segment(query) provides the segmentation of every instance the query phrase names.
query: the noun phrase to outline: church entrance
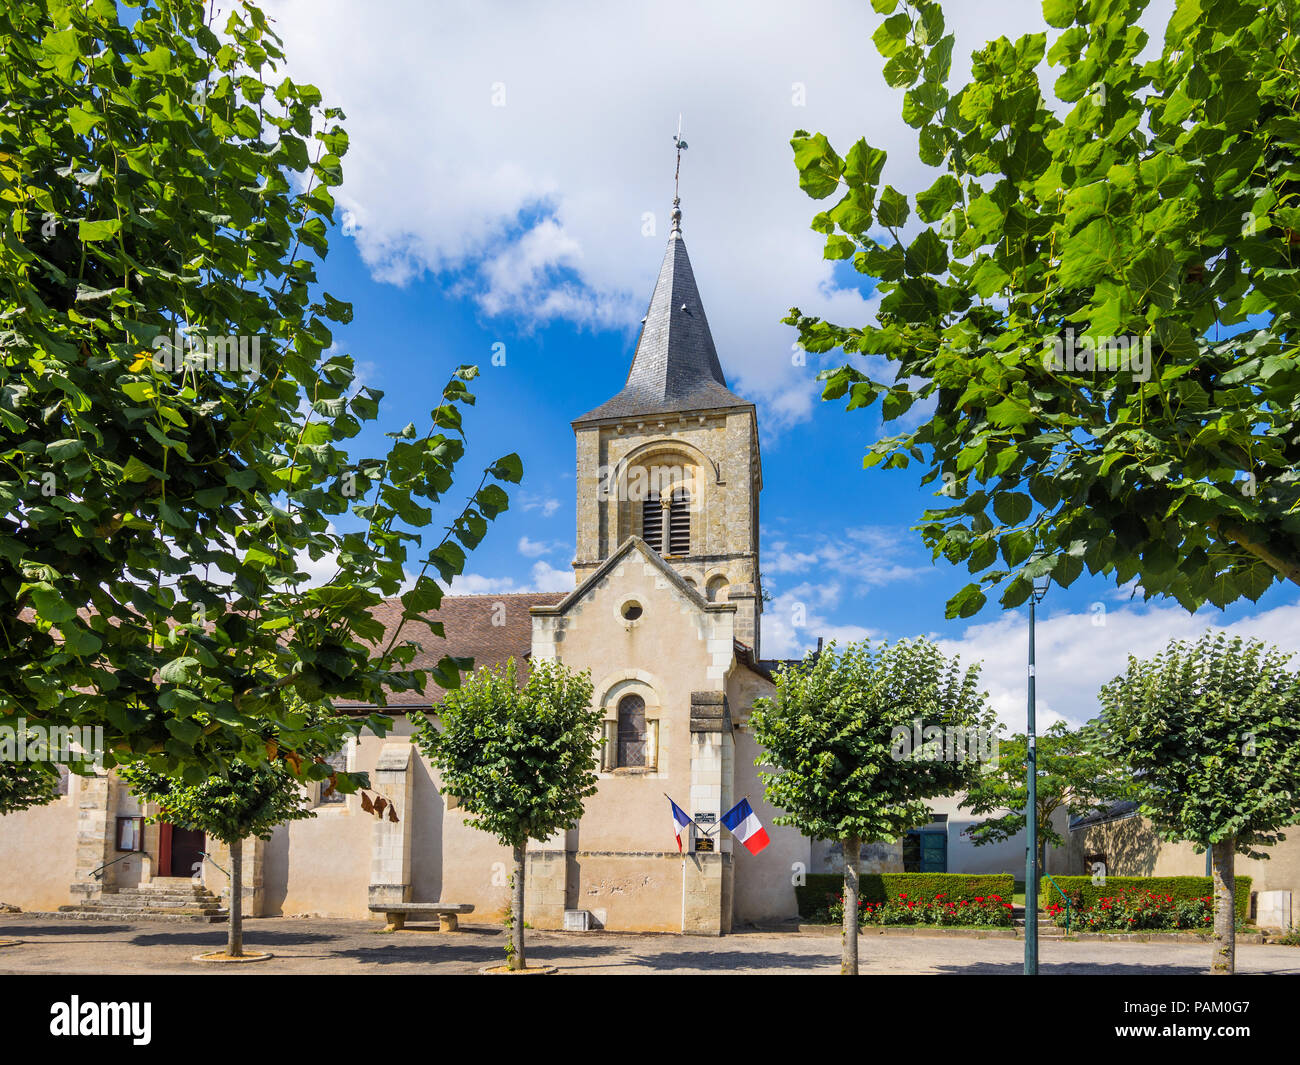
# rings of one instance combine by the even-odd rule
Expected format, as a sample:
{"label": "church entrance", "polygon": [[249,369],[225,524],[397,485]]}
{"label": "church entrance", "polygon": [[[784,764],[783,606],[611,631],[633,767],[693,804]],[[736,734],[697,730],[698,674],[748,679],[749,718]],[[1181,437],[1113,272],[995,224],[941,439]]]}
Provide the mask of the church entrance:
{"label": "church entrance", "polygon": [[180,828],[163,822],[160,826],[159,853],[159,875],[190,878],[200,869],[206,847],[206,838],[204,832]]}

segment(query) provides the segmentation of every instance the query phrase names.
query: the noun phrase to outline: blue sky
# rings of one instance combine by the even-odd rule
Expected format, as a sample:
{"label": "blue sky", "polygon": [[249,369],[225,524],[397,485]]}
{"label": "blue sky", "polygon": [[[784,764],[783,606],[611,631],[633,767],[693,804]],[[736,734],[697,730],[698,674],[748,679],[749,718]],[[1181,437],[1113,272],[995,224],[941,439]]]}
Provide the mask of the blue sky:
{"label": "blue sky", "polygon": [[[993,702],[1009,723],[1023,718],[1026,613],[990,607],[967,623],[945,621],[944,601],[969,579],[964,569],[933,562],[912,527],[933,499],[915,471],[863,470],[862,453],[881,431],[878,415],[818,402],[817,357],[792,365],[793,331],[779,322],[791,304],[848,324],[871,320],[872,287],[844,264],[826,263],[808,222],[819,207],[799,190],[787,140],[795,128],[823,130],[842,151],[859,135],[891,151],[884,178],[909,193],[931,184],[868,42],[876,21],[866,0],[823,0],[817,4],[607,5],[566,0],[541,9],[510,3],[376,3],[358,23],[355,5],[332,0],[269,0],[296,79],[311,81],[347,112],[351,142],[322,286],[355,306],[354,322],[335,330],[336,345],[355,356],[364,382],[385,391],[380,427],[358,440],[358,451],[379,452],[382,431],[425,423],[448,373],[462,362],[479,364],[478,405],[465,422],[471,446],[460,485],[472,489],[471,472],[510,450],[523,457],[525,478],[454,590],[481,593],[570,586],[574,536],[574,444],[569,422],[621,387],[667,239],[676,122],[684,114],[683,230],[728,383],[758,405],[763,458],[762,565],[771,602],[763,620],[763,655],[791,656],[827,638],[935,636],[951,650],[982,661]],[[1053,587],[1041,613],[1039,689],[1043,716],[1081,720],[1094,712],[1096,687],[1122,669],[1128,652],[1151,653],[1172,635],[1193,636],[1213,622],[1300,648],[1300,603],[1293,585],[1277,585],[1259,602],[1190,617],[1178,606],[1144,605],[1110,583],[1084,576],[1068,591]],[[988,37],[1043,29],[1036,0],[1009,0],[994,12],[983,5],[948,4],[961,56]],[[504,344],[505,366],[490,365],[495,344]]]}

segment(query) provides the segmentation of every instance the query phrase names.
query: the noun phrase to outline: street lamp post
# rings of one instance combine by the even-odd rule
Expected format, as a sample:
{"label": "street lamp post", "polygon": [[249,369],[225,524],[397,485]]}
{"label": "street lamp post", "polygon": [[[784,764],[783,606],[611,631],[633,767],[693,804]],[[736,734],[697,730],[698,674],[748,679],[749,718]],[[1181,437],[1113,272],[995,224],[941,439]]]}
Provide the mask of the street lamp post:
{"label": "street lamp post", "polygon": [[1027,783],[1026,820],[1027,842],[1025,893],[1025,942],[1024,975],[1038,975],[1038,838],[1036,788],[1037,759],[1036,754],[1036,679],[1035,644],[1036,606],[1046,594],[1051,578],[1044,577],[1034,580],[1030,597],[1030,621],[1029,628],[1027,722],[1026,741]]}

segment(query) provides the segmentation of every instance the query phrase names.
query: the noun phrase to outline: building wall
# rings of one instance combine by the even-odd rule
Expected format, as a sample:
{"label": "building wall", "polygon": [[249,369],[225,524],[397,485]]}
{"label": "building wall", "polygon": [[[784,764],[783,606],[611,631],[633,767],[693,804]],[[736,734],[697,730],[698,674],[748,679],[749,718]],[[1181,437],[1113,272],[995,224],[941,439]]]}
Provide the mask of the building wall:
{"label": "building wall", "polygon": [[[1023,830],[1010,840],[977,846],[965,830],[989,818],[982,815],[975,815],[961,805],[963,796],[955,795],[930,800],[927,804],[933,814],[947,814],[948,871],[963,873],[1011,873],[1020,881],[1025,876],[1027,838]],[[1047,873],[1055,875],[1067,873],[1071,866],[1066,849],[1048,846],[1045,867]],[[1053,825],[1062,838],[1066,838],[1068,831],[1068,815],[1060,809],[1053,818]],[[941,826],[931,825],[926,828],[932,831]],[[1007,811],[997,811],[993,816],[999,816]]]}
{"label": "building wall", "polygon": [[641,464],[692,467],[699,471],[693,483],[698,486],[689,556],[669,557],[668,562],[703,594],[716,577],[726,577],[728,601],[738,604],[735,637],[754,647],[761,610],[758,565],[758,497],[761,481],[754,416],[748,408],[710,414],[677,414],[577,429],[577,541],[574,568],[580,582],[629,537],[641,534],[639,504],[628,498],[629,471]]}
{"label": "building wall", "polygon": [[[693,880],[727,876],[711,864],[725,865],[728,859],[692,855],[684,865],[671,840],[666,792],[690,813],[722,814],[725,808],[703,809],[692,797],[705,795],[692,771],[692,751],[701,742],[691,733],[691,695],[698,691],[722,691],[733,657],[731,608],[703,609],[639,549],[635,548],[561,617],[535,616],[533,658],[555,657],[570,669],[591,671],[595,702],[615,721],[618,701],[631,692],[645,699],[647,720],[659,720],[656,769],[616,769],[600,774],[599,792],[587,800],[584,816],[565,845],[571,850],[576,908],[589,910],[601,925],[613,929],[680,931],[682,924],[682,878],[690,906]],[[621,606],[632,598],[642,605],[642,617],[629,623],[621,615]],[[723,840],[714,855],[730,855],[730,841]]]}
{"label": "building wall", "polygon": [[79,779],[71,775],[69,782],[69,794],[58,798],[48,805],[0,817],[0,902],[19,907],[24,910],[53,910],[69,901],[69,888],[75,874]]}
{"label": "building wall", "polygon": [[[1077,876],[1091,871],[1085,868],[1085,856],[1104,854],[1107,872],[1114,876],[1204,876],[1206,867],[1205,853],[1197,854],[1190,843],[1171,843],[1160,840],[1146,818],[1134,814],[1072,832],[1069,836],[1069,871]],[[1256,859],[1237,854],[1234,863],[1235,874],[1252,877],[1251,892],[1290,891],[1292,895],[1292,927],[1300,927],[1300,824],[1287,830],[1285,840],[1268,849],[1268,859]]]}
{"label": "building wall", "polygon": [[775,695],[775,685],[741,665],[728,676],[728,702],[737,730],[734,734],[735,758],[734,802],[746,796],[770,838],[769,846],[757,855],[752,855],[742,846],[734,845],[734,925],[768,925],[798,918],[798,911],[794,888],[797,878],[811,869],[811,842],[795,828],[774,824],[781,811],[768,803],[760,774],[770,766],[756,764],[761,750],[754,737],[749,721],[755,699]]}

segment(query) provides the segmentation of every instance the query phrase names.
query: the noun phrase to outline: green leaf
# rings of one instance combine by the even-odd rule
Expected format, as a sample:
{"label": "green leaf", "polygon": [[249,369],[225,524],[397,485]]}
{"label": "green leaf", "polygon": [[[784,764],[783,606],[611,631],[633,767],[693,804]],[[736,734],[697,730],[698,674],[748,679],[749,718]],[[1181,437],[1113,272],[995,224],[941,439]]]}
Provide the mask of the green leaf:
{"label": "green leaf", "polygon": [[800,172],[799,184],[811,197],[820,199],[830,195],[837,187],[844,168],[843,160],[836,154],[823,134],[818,133],[812,136],[796,137],[791,141],[796,166]]}
{"label": "green leaf", "polygon": [[830,260],[840,260],[850,258],[858,249],[857,243],[850,237],[835,234],[827,239],[824,251],[824,258]]}
{"label": "green leaf", "polygon": [[927,222],[933,222],[945,216],[962,197],[961,184],[951,174],[943,174],[930,188],[918,194],[916,198],[917,212],[921,219]]}
{"label": "green leaf", "polygon": [[894,56],[906,46],[908,36],[912,28],[911,16],[904,11],[886,18],[873,35],[873,41],[881,55],[887,58]]}
{"label": "green leaf", "polygon": [[993,504],[995,513],[1001,522],[1009,526],[1018,525],[1029,517],[1033,508],[1033,502],[1028,495],[1015,492],[998,492],[993,494]]}
{"label": "green leaf", "polygon": [[160,679],[166,683],[190,685],[196,682],[199,676],[198,668],[200,664],[197,658],[189,656],[182,656],[171,660],[162,666],[159,672]]}
{"label": "green leaf", "polygon": [[61,624],[72,620],[77,616],[74,606],[52,588],[38,586],[31,589],[31,600],[37,616],[43,621],[53,624]]}
{"label": "green leaf", "polygon": [[1065,28],[1072,25],[1076,17],[1078,0],[1043,0],[1043,11],[1045,20],[1048,25],[1057,28]]}
{"label": "green leaf", "polygon": [[71,28],[48,34],[41,43],[40,52],[52,65],[57,74],[64,82],[72,81],[76,66],[82,59],[82,51],[75,31]]}
{"label": "green leaf", "polygon": [[849,187],[862,186],[874,187],[878,184],[887,156],[886,150],[871,147],[864,139],[860,139],[851,147],[845,162],[844,177]]}
{"label": "green leaf", "polygon": [[108,239],[117,234],[121,228],[121,221],[117,219],[104,219],[95,221],[83,220],[79,223],[79,239],[84,242],[91,242]]}
{"label": "green leaf", "polygon": [[947,269],[948,263],[947,248],[932,230],[926,229],[919,234],[907,250],[905,264],[907,272],[914,276],[928,276],[941,274]]}
{"label": "green leaf", "polygon": [[909,207],[906,197],[891,186],[887,185],[882,191],[877,206],[877,219],[881,225],[887,228],[898,228],[905,224],[909,215]]}
{"label": "green leaf", "polygon": [[65,462],[80,454],[84,453],[85,449],[84,444],[78,439],[65,438],[51,443],[46,446],[46,455],[55,462]]}
{"label": "green leaf", "polygon": [[974,616],[987,602],[986,596],[978,584],[972,584],[967,585],[947,602],[945,610],[945,617],[950,620]]}
{"label": "green leaf", "polygon": [[495,478],[510,483],[519,483],[523,475],[523,468],[521,459],[517,454],[511,453],[497,460],[488,472]]}

